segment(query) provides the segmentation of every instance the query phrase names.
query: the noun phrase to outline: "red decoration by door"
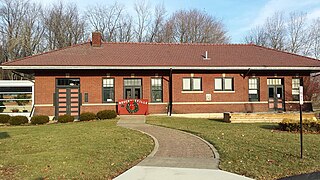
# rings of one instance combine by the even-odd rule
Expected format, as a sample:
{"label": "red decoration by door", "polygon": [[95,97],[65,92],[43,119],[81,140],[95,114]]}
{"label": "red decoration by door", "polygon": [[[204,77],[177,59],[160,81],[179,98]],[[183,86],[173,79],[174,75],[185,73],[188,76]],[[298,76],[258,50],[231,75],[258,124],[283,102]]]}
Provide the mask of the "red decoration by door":
{"label": "red decoration by door", "polygon": [[147,115],[148,113],[148,100],[146,99],[126,99],[124,100],[119,100],[118,103],[118,114],[121,115]]}

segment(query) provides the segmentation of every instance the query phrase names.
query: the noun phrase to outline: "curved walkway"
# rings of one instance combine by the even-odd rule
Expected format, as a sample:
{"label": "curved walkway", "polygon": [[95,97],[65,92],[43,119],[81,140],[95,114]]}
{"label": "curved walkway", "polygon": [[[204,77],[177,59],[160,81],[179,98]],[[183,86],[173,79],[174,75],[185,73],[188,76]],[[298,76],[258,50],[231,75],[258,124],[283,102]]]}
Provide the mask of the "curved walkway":
{"label": "curved walkway", "polygon": [[166,179],[211,179],[216,176],[217,178],[232,179],[236,178],[240,179],[245,177],[223,171],[218,170],[219,156],[213,146],[195,135],[172,129],[156,126],[145,124],[145,116],[125,116],[121,115],[118,125],[124,127],[140,131],[147,134],[153,138],[155,142],[155,148],[151,154],[137,165],[116,178],[121,180],[132,179],[142,179],[146,180],[151,179],[157,179],[158,175],[163,174],[158,178],[162,180],[165,173]]}

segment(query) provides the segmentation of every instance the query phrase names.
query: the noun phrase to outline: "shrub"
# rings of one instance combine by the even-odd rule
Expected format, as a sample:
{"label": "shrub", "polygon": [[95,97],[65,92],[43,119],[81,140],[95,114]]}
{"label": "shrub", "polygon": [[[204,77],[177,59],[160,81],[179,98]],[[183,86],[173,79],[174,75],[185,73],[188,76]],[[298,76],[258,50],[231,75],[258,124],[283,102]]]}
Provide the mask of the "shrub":
{"label": "shrub", "polygon": [[99,111],[97,114],[97,116],[100,120],[105,119],[112,119],[117,117],[117,113],[113,110],[102,110],[104,111]]}
{"label": "shrub", "polygon": [[70,115],[64,114],[66,115],[58,116],[58,122],[61,123],[73,122],[74,121],[74,117]]}
{"label": "shrub", "polygon": [[[279,126],[280,130],[285,131],[291,131],[296,132],[300,130],[300,121],[298,120],[288,119],[286,118],[282,120],[283,121],[279,123]],[[303,119],[302,124],[303,130],[307,132],[320,132],[320,121],[318,121],[314,119]]]}
{"label": "shrub", "polygon": [[[1,107],[2,106],[1,108],[0,106],[0,108],[0,113],[4,111],[5,108],[6,110],[6,107],[3,107],[4,106],[5,106],[3,102],[4,101],[0,101],[0,105]],[[0,95],[0,99],[3,99],[3,95],[1,93]]]}
{"label": "shrub", "polygon": [[28,123],[28,118],[25,116],[13,116],[11,117],[10,117],[9,121],[8,121],[10,125],[19,125]]}
{"label": "shrub", "polygon": [[0,123],[8,123],[9,119],[10,119],[10,115],[0,114]]}
{"label": "shrub", "polygon": [[87,121],[96,119],[96,115],[94,113],[88,112],[83,112],[85,113],[81,113],[79,119],[81,121]]}
{"label": "shrub", "polygon": [[48,116],[40,115],[36,115],[38,116],[33,116],[31,119],[31,124],[44,124],[49,122],[49,117]]}

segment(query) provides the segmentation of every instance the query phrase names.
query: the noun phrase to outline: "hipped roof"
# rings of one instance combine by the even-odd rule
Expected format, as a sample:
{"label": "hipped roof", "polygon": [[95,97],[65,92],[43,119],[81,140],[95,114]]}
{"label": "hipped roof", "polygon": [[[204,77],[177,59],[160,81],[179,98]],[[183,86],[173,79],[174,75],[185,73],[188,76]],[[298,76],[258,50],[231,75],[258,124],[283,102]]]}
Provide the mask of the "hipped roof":
{"label": "hipped roof", "polygon": [[[304,67],[313,68],[320,71],[320,61],[318,60],[298,55],[250,44],[184,44],[160,43],[102,43],[102,47],[92,47],[90,43],[85,43],[76,45],[20,59],[2,64],[3,69],[35,69],[39,68],[43,69],[51,67],[67,69],[96,67],[97,68],[102,67],[106,69],[113,67],[127,67],[141,69],[145,67],[154,68],[168,68],[172,67],[179,68],[183,67],[191,69],[204,68],[226,68],[239,69],[252,67],[259,68],[295,68],[299,69]],[[208,59],[203,58],[207,51]]]}

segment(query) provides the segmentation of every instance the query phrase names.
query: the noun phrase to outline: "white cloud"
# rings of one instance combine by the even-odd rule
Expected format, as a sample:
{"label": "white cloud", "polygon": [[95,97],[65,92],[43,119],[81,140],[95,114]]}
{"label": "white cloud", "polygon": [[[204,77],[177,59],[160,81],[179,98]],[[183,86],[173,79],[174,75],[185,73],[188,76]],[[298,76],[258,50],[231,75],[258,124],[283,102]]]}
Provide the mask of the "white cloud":
{"label": "white cloud", "polygon": [[299,0],[269,0],[265,5],[261,7],[257,14],[253,17],[252,17],[251,21],[248,21],[248,24],[245,24],[240,28],[236,31],[233,33],[237,36],[244,37],[245,34],[251,29],[259,25],[261,25],[265,22],[267,18],[272,16],[275,12],[283,11],[288,13],[294,11],[302,11],[307,13],[307,17],[308,21],[307,23],[310,23],[314,18],[319,17],[320,17],[320,1],[318,0],[303,0],[305,1]]}
{"label": "white cloud", "polygon": [[310,20],[317,19],[315,18],[320,18],[320,8],[316,9],[314,9],[314,10],[307,14],[307,18]]}
{"label": "white cloud", "polygon": [[272,16],[275,12],[282,11],[288,12],[295,11],[303,11],[307,10],[311,6],[318,5],[319,7],[320,3],[319,0],[303,0],[305,1],[297,0],[270,0],[262,7],[259,13],[249,26],[247,28],[248,30],[258,25],[259,25],[263,24],[268,17]]}

